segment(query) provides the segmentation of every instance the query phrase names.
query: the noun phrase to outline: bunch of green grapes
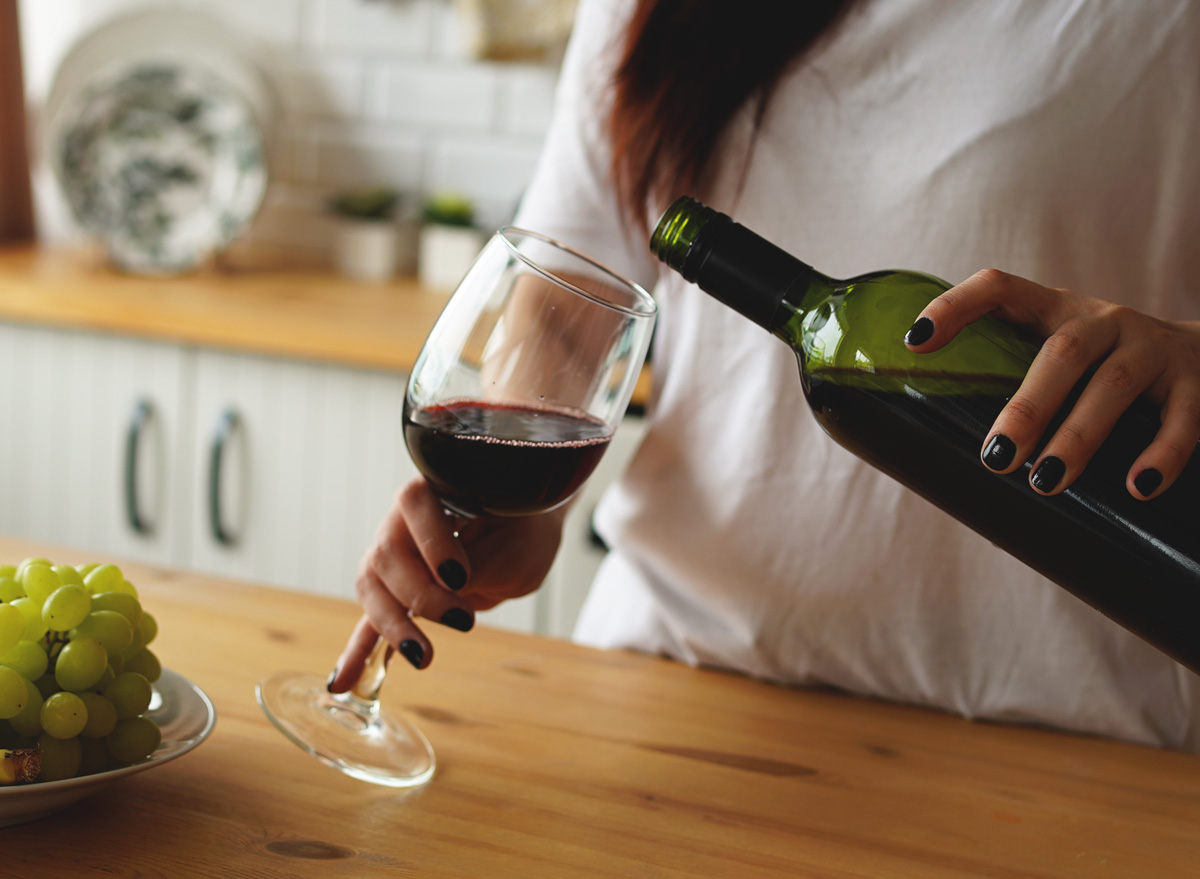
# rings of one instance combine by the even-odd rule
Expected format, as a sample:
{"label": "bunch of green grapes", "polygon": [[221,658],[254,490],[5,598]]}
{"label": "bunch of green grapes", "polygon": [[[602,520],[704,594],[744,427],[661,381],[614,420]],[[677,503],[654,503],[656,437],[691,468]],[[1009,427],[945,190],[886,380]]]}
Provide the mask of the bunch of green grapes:
{"label": "bunch of green grapes", "polygon": [[94,773],[145,759],[161,744],[160,728],[146,715],[162,665],[148,646],[157,634],[156,620],[141,608],[136,589],[113,564],[57,565],[44,558],[28,558],[16,566],[0,565],[0,748],[39,748],[42,756],[39,780],[50,781]]}

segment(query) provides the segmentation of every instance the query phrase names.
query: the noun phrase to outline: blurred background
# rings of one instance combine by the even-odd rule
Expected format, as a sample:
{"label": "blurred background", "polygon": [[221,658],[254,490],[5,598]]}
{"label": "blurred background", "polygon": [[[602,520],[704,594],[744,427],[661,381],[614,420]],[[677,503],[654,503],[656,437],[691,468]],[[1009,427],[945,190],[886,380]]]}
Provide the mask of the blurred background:
{"label": "blurred background", "polygon": [[[0,0],[0,408],[15,426],[0,434],[0,534],[88,550],[99,560],[131,559],[350,598],[359,561],[399,487],[417,474],[402,440],[401,419],[408,372],[441,306],[490,232],[510,218],[535,166],[546,131],[574,0]],[[591,510],[635,449],[642,429],[643,390],[568,519],[562,549],[543,589],[480,615],[483,622],[556,636],[568,635],[604,551],[591,528]]]}
{"label": "blurred background", "polygon": [[69,242],[81,235],[49,168],[43,114],[61,65],[85,35],[106,24],[153,9],[205,14],[226,30],[239,50],[262,74],[271,93],[270,118],[263,118],[269,184],[251,225],[238,238],[232,251],[267,248],[300,261],[328,261],[333,240],[329,199],[340,193],[383,187],[397,195],[396,217],[418,217],[431,195],[451,194],[471,206],[471,224],[488,231],[508,219],[531,173],[548,123],[561,52],[574,10],[574,0],[159,0],[17,0],[24,97],[32,152],[33,204],[39,239],[44,245]]}

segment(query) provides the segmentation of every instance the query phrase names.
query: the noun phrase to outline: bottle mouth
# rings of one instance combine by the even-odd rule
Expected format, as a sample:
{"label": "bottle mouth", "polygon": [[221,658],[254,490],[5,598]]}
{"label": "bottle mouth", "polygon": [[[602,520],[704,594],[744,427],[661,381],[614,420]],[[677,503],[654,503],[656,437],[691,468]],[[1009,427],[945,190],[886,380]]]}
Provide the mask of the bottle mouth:
{"label": "bottle mouth", "polygon": [[689,196],[683,196],[676,199],[661,216],[651,237],[650,246],[651,253],[671,268],[684,274],[684,267],[704,227],[714,218],[719,216],[718,212]]}

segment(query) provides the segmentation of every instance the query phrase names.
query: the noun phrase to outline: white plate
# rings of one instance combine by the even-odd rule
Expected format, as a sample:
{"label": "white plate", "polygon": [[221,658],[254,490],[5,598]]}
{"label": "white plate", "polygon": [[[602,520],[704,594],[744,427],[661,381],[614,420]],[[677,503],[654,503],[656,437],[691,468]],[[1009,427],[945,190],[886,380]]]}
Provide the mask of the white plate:
{"label": "white plate", "polygon": [[53,814],[102,789],[118,779],[162,765],[194,749],[210,735],[216,722],[215,710],[208,696],[184,677],[164,668],[160,678],[155,684],[156,697],[147,716],[159,725],[163,737],[160,746],[147,761],[87,776],[51,782],[42,782],[0,787],[0,827],[24,823]]}
{"label": "white plate", "polygon": [[192,270],[226,247],[255,217],[267,188],[268,137],[277,111],[274,93],[245,46],[219,22],[199,10],[150,9],[113,19],[77,41],[59,67],[44,110],[40,146],[79,225],[107,248],[111,261],[122,269],[141,274],[167,275]]}

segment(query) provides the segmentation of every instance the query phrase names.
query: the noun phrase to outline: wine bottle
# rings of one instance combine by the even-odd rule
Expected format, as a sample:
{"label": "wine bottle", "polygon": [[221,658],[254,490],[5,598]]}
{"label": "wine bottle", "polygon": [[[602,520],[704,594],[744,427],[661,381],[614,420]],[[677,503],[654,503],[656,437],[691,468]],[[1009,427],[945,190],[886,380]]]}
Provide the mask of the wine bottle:
{"label": "wine bottle", "polygon": [[[983,467],[979,452],[996,417],[1021,382],[1041,343],[1022,330],[988,315],[970,324],[939,351],[916,355],[903,344],[904,334],[927,303],[951,286],[936,277],[912,271],[878,271],[843,280],[828,277],[723,214],[685,196],[665,211],[651,238],[650,251],[687,280],[776,335],[796,351],[805,396],[818,422],[835,441],[919,494],[1017,558],[1192,670],[1200,674],[1200,468],[1194,456],[1176,483],[1153,500],[1134,499],[1125,488],[1125,474],[1160,427],[1156,407],[1141,399],[1126,412],[1079,478],[1056,496],[1041,496],[1027,482],[1037,452],[1012,474],[999,475]],[[1082,388],[1082,381],[1044,437],[1048,440]]]}

